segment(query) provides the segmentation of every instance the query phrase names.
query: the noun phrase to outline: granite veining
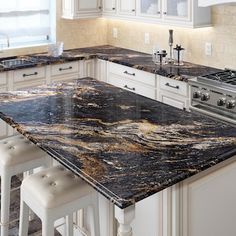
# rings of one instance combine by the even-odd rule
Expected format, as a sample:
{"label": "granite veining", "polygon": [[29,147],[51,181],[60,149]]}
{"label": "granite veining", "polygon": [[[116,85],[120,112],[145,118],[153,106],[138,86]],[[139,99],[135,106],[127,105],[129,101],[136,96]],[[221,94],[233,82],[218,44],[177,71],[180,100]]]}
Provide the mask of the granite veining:
{"label": "granite veining", "polygon": [[26,68],[31,67],[48,65],[80,60],[85,60],[97,58],[105,60],[123,65],[137,69],[156,74],[178,80],[187,82],[191,78],[198,76],[216,72],[221,70],[209,67],[193,64],[194,63],[185,62],[183,66],[176,66],[171,64],[167,64],[162,66],[154,64],[152,60],[152,56],[149,54],[139,52],[127,49],[105,45],[101,46],[82,48],[69,50],[65,51],[60,57],[55,57],[49,56],[45,53],[41,54],[28,55],[26,58],[32,60],[32,64],[27,65],[18,67],[10,68],[6,68],[0,67],[0,72],[5,71],[22,68]]}
{"label": "granite veining", "polygon": [[11,92],[0,95],[0,117],[36,144],[69,169],[80,176],[91,185],[120,208],[125,208],[141,200],[232,157],[236,154],[236,128],[212,119],[194,112],[189,113],[141,96],[90,78],[84,78],[72,82],[58,83],[43,86],[26,91]]}

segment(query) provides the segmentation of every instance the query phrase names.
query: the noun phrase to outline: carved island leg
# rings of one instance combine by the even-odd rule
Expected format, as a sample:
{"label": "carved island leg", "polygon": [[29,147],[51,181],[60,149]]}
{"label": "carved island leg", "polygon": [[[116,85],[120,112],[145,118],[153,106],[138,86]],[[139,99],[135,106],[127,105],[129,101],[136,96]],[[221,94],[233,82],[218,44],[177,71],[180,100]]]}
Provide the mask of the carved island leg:
{"label": "carved island leg", "polygon": [[135,216],[135,207],[134,205],[124,209],[120,209],[119,207],[115,206],[115,217],[117,220],[119,224],[117,232],[117,236],[131,236],[133,235],[132,231],[131,222],[134,220]]}

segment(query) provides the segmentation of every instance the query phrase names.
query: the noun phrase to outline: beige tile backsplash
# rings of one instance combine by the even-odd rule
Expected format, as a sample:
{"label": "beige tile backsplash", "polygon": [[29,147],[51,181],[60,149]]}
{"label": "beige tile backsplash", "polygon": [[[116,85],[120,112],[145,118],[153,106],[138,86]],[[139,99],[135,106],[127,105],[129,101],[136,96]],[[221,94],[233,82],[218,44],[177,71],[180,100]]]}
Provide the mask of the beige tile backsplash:
{"label": "beige tile backsplash", "polygon": [[[222,68],[227,67],[236,69],[236,6],[234,5],[217,6],[212,8],[212,17],[213,27],[194,29],[189,29],[174,27],[163,26],[155,24],[149,24],[131,21],[98,19],[84,20],[76,20],[74,21],[61,19],[61,0],[57,0],[57,41],[64,41],[66,50],[67,49],[82,47],[108,44],[150,53],[152,52],[153,45],[157,45],[168,50],[168,29],[174,29],[174,35],[175,43],[183,44],[181,45],[186,48],[185,59],[191,62]],[[31,48],[8,50],[1,54],[0,57],[7,56],[27,54],[29,53],[46,51],[47,47],[35,47]],[[205,48],[205,42],[211,42],[213,47],[213,52],[212,56],[205,56],[204,50]],[[144,36],[145,32],[150,33],[150,45],[144,45]],[[113,26],[118,29],[118,39],[113,38],[112,33]]]}
{"label": "beige tile backsplash", "polygon": [[[136,50],[140,50],[144,52],[151,53],[152,51],[153,45],[158,45],[164,49],[168,49],[168,29],[174,29],[174,35],[175,43],[182,44],[182,46],[186,48],[185,59],[191,62],[222,68],[227,67],[236,69],[236,5],[226,5],[224,6],[220,6],[212,7],[212,17],[213,27],[194,29],[187,29],[149,24],[134,22],[128,22],[124,23],[123,21],[115,20],[108,20],[108,43],[112,45],[119,46]],[[213,47],[212,56],[205,56],[205,42],[211,42]],[[145,32],[150,33],[150,45],[144,45],[144,36]],[[116,40],[112,36],[112,29],[113,27],[117,28],[119,36]]]}

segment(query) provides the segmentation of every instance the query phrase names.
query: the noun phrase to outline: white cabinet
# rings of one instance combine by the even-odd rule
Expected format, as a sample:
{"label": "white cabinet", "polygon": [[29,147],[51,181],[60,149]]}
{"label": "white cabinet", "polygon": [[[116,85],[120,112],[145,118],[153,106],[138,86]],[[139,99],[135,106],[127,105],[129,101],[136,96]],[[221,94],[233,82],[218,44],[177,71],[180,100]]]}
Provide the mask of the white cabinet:
{"label": "white cabinet", "polygon": [[220,236],[224,235],[231,236],[236,236],[236,228],[235,224],[236,214],[236,208],[235,204],[236,194],[235,182],[236,176],[236,157],[229,160],[214,167],[209,170],[198,175],[183,182],[183,197],[182,201],[183,207],[182,226],[183,230],[180,235],[185,236]]}
{"label": "white cabinet", "polygon": [[121,65],[114,63],[109,62],[108,66],[108,83],[109,83],[113,85],[124,89],[141,95],[152,99],[156,99],[156,81],[155,74],[153,74]]}
{"label": "white cabinet", "polygon": [[81,66],[82,64],[83,77],[88,77],[95,78],[95,60],[83,60]]}
{"label": "white cabinet", "polygon": [[76,62],[69,62],[61,64],[52,65],[51,68],[51,74],[50,78],[51,82],[59,81],[63,81],[76,79],[80,78],[80,62],[78,61],[74,61]]}
{"label": "white cabinet", "polygon": [[188,83],[168,78],[162,76],[158,76],[159,86],[160,90],[159,91],[159,100],[164,103],[175,107],[181,109],[189,109],[189,87]]}
{"label": "white cabinet", "polygon": [[103,4],[102,8],[103,10],[103,14],[108,15],[112,14],[116,14],[117,10],[117,5],[118,1],[117,3],[118,0],[103,0]]}
{"label": "white cabinet", "polygon": [[74,19],[91,18],[101,17],[102,9],[101,0],[63,0],[62,3],[62,18],[69,19]]}
{"label": "white cabinet", "polygon": [[137,15],[141,17],[148,17],[157,18],[161,18],[161,14],[162,0],[141,0],[137,2]]}
{"label": "white cabinet", "polygon": [[134,16],[136,13],[136,0],[119,0],[118,14],[119,13],[121,15]]}
{"label": "white cabinet", "polygon": [[96,74],[95,78],[101,81],[106,82],[107,82],[107,64],[108,62],[104,60],[98,59],[96,61]]}
{"label": "white cabinet", "polygon": [[11,71],[8,72],[9,86],[9,90],[16,90],[34,87],[41,85],[46,84],[46,67],[34,67],[32,68],[22,69]]}
{"label": "white cabinet", "polygon": [[163,18],[167,20],[175,20],[190,21],[191,19],[191,8],[192,0],[164,0],[163,3]]}
{"label": "white cabinet", "polygon": [[163,207],[162,196],[162,192],[160,192],[145,199],[135,204],[135,218],[131,225],[133,230],[133,235],[136,236],[163,236],[162,233],[162,227],[163,218],[162,211]]}

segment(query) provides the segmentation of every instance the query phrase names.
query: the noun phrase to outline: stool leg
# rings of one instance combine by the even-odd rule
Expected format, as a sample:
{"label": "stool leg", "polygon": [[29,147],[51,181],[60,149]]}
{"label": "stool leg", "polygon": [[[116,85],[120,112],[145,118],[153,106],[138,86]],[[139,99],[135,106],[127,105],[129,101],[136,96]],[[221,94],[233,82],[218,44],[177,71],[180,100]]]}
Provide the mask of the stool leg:
{"label": "stool leg", "polygon": [[54,236],[54,221],[53,221],[48,218],[47,218],[43,220],[42,221],[42,236]]}
{"label": "stool leg", "polygon": [[10,202],[10,196],[11,180],[11,176],[9,176],[5,174],[4,173],[1,177],[1,225],[1,236],[8,236],[9,224],[9,220]]}
{"label": "stool leg", "polygon": [[73,236],[73,214],[74,213],[70,214],[67,216],[66,217],[66,235],[69,236]]}
{"label": "stool leg", "polygon": [[19,236],[28,236],[29,219],[29,208],[26,203],[22,200],[21,199],[20,212],[20,219],[19,232]]}

